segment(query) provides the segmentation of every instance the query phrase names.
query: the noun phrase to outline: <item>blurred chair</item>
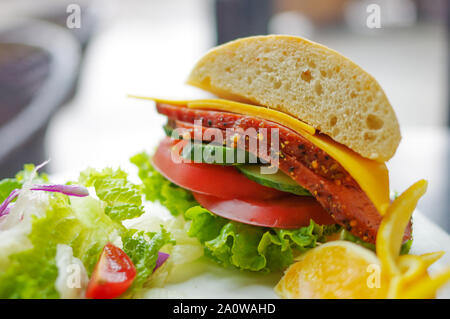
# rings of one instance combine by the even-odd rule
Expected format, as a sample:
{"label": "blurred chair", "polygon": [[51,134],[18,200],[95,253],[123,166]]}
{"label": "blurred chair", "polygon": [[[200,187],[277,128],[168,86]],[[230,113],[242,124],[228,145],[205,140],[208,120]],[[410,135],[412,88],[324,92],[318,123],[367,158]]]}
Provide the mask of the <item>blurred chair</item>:
{"label": "blurred chair", "polygon": [[[40,163],[46,159],[44,141],[47,126],[53,114],[73,96],[75,92],[83,54],[98,24],[98,9],[101,5],[100,1],[81,0],[76,3],[80,8],[81,28],[69,29],[66,25],[68,16],[67,7],[73,1],[63,0],[39,0],[31,3],[23,0],[8,0],[0,3],[0,178],[11,176],[22,167],[24,163]],[[11,16],[15,17],[12,21]]]}
{"label": "blurred chair", "polygon": [[57,108],[69,97],[76,79],[81,56],[81,48],[79,43],[73,36],[57,25],[37,20],[24,19],[11,22],[0,30],[0,178],[11,176],[22,167],[24,163],[39,163],[45,160],[44,137],[49,120]]}
{"label": "blurred chair", "polygon": [[30,102],[42,86],[50,71],[51,57],[49,53],[41,48],[20,43],[0,43],[0,125],[3,125],[10,121],[15,115],[23,110],[26,105]]}
{"label": "blurred chair", "polygon": [[217,44],[221,44],[235,39],[240,37],[267,34],[268,30],[268,25],[272,12],[273,0],[215,0],[216,29],[217,35]]}

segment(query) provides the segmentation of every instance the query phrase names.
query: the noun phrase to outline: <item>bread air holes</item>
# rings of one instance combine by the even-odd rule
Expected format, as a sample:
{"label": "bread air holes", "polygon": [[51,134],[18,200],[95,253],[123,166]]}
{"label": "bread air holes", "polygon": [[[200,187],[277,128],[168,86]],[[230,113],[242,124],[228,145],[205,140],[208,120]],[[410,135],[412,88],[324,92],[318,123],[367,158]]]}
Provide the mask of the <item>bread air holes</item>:
{"label": "bread air holes", "polygon": [[330,127],[334,127],[337,123],[337,117],[335,116],[331,116],[329,122]]}
{"label": "bread air holes", "polygon": [[376,135],[374,133],[370,132],[365,132],[363,136],[365,141],[368,142],[374,142],[376,139]]}
{"label": "bread air holes", "polygon": [[267,64],[265,64],[262,66],[265,71],[265,72],[270,73],[274,72],[274,69],[270,66]]}
{"label": "bread air holes", "polygon": [[334,127],[332,131],[332,135],[335,137],[339,135],[340,131],[338,127]]}
{"label": "bread air holes", "polygon": [[277,80],[276,79],[273,83],[274,90],[275,89],[279,89],[281,87],[282,83],[281,81]]}
{"label": "bread air holes", "polygon": [[316,81],[314,85],[314,89],[316,94],[319,96],[321,95],[323,91],[322,86],[320,83],[320,81]]}
{"label": "bread air holes", "polygon": [[279,60],[280,63],[284,62],[288,54],[286,51],[283,51],[282,53],[282,57],[281,55],[278,60]]}
{"label": "bread air holes", "polygon": [[306,70],[301,73],[301,76],[302,80],[303,80],[309,83],[312,79],[312,76],[310,70]]}
{"label": "bread air holes", "polygon": [[378,130],[382,128],[384,124],[383,120],[381,120],[378,116],[371,114],[369,114],[366,119],[366,123],[368,128],[372,130]]}

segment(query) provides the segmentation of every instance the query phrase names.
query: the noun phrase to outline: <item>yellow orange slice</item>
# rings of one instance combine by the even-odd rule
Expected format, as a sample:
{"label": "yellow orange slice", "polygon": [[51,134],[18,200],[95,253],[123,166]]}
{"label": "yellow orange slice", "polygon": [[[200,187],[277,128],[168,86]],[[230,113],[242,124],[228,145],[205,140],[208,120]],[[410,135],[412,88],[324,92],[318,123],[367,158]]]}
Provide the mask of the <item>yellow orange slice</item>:
{"label": "yellow orange slice", "polygon": [[281,280],[275,288],[275,291],[284,298],[386,298],[389,287],[389,283],[388,279],[381,271],[380,263],[376,256],[373,252],[358,245],[347,241],[334,241],[320,246],[309,251],[302,255],[300,260],[291,266],[285,273]]}
{"label": "yellow orange slice", "polygon": [[437,290],[446,284],[450,279],[450,268],[448,268],[439,274],[432,277],[426,276],[422,278],[406,289],[399,291],[396,297],[403,299],[423,299],[434,298]]}
{"label": "yellow orange slice", "polygon": [[445,253],[444,251],[436,251],[438,252],[434,252],[423,254],[421,256],[422,259],[425,263],[427,268],[430,266],[442,257]]}
{"label": "yellow orange slice", "polygon": [[378,231],[376,243],[376,248],[377,254],[381,262],[383,269],[391,275],[400,275],[401,271],[397,264],[401,245],[402,245],[404,231],[421,196],[426,192],[427,186],[427,182],[424,180],[420,180],[414,184],[392,202],[383,218]]}

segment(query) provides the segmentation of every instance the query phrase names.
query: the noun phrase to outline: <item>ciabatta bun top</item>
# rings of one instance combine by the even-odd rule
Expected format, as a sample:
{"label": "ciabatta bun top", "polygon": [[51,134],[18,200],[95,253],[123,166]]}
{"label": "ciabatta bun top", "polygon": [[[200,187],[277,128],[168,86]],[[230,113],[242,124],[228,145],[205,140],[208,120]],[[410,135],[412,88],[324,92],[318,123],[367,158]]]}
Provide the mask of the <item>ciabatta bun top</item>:
{"label": "ciabatta bun top", "polygon": [[395,114],[383,90],[374,78],[350,60],[337,52],[319,44],[298,37],[277,35],[242,38],[217,47],[208,52],[195,66],[188,79],[188,83],[214,93],[221,97],[268,107],[287,113],[309,124],[338,142],[345,145],[364,157],[383,162],[388,160],[394,155],[401,138],[398,122]]}

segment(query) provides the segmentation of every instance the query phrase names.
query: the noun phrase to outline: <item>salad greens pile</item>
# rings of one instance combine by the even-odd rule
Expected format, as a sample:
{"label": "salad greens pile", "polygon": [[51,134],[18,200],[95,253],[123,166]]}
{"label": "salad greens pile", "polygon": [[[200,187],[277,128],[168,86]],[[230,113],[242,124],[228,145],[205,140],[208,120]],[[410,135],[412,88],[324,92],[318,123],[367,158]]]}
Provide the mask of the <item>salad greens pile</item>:
{"label": "salad greens pile", "polygon": [[61,245],[69,246],[75,260],[80,261],[84,272],[90,276],[106,243],[110,242],[119,247],[130,257],[136,267],[137,275],[132,285],[124,295],[130,296],[144,285],[154,270],[158,257],[158,251],[167,244],[175,244],[170,234],[162,227],[158,232],[144,232],[125,228],[121,221],[142,215],[144,211],[139,187],[129,182],[125,171],[108,169],[100,171],[89,169],[81,173],[77,184],[95,189],[96,196],[73,197],[58,193],[40,192],[30,191],[26,183],[48,183],[48,177],[44,174],[34,176],[34,165],[26,165],[23,171],[19,172],[16,177],[0,181],[0,203],[15,189],[21,189],[20,194],[7,214],[0,218],[0,298],[35,298],[84,297],[65,291],[68,285],[57,285],[58,279],[67,269],[59,269],[58,251]]}

